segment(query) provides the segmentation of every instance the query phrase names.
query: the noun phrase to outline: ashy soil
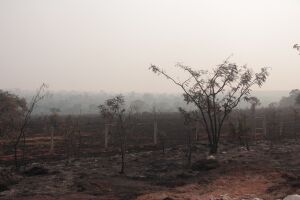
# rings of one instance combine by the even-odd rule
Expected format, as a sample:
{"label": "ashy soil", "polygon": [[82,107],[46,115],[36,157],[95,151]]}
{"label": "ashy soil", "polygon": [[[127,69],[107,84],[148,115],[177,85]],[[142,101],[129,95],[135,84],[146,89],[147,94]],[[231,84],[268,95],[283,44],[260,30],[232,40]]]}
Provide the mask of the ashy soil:
{"label": "ashy soil", "polygon": [[132,199],[143,200],[184,200],[235,199],[253,199],[258,198],[268,200],[281,199],[290,194],[300,193],[300,145],[298,141],[283,141],[271,147],[264,141],[251,146],[250,151],[238,146],[230,144],[222,144],[215,159],[207,160],[207,146],[198,143],[193,150],[192,165],[188,168],[186,160],[184,146],[177,146],[167,149],[164,155],[160,149],[153,150],[139,149],[139,151],[132,151],[126,155],[126,174],[119,174],[121,160],[119,154],[106,154],[96,157],[75,158],[67,160],[50,161],[42,163],[33,163],[27,167],[26,173],[15,174],[6,169],[6,178],[11,181],[0,194],[0,199],[31,200],[52,200],[56,199],[79,200],[83,199],[100,200],[128,200]]}

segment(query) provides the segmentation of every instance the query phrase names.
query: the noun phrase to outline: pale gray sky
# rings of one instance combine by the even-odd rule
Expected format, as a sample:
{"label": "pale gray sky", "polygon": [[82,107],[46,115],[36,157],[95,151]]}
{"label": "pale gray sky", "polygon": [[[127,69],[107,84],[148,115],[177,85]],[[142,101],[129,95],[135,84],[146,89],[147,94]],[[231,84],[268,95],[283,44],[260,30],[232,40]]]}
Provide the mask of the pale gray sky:
{"label": "pale gray sky", "polygon": [[38,87],[41,82],[45,82],[49,84],[52,90],[74,90],[97,91],[101,90],[119,92],[131,91],[144,92],[175,92],[180,91],[169,82],[161,77],[158,77],[148,70],[149,65],[153,63],[170,70],[177,61],[196,67],[209,68],[221,62],[232,53],[235,54],[231,60],[241,64],[247,64],[255,69],[266,66],[272,68],[271,75],[263,90],[289,90],[293,88],[300,88],[300,56],[292,47],[294,43],[300,43],[300,0],[294,0],[188,0],[80,0],[0,0],[0,88],[11,88],[32,89]]}

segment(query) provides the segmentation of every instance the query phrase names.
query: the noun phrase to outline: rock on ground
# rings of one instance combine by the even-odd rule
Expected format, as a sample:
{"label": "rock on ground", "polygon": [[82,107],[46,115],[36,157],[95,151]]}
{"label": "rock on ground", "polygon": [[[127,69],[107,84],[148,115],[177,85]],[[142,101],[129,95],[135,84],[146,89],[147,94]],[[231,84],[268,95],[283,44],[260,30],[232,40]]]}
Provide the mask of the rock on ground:
{"label": "rock on ground", "polygon": [[300,200],[300,195],[290,195],[286,197],[282,200]]}

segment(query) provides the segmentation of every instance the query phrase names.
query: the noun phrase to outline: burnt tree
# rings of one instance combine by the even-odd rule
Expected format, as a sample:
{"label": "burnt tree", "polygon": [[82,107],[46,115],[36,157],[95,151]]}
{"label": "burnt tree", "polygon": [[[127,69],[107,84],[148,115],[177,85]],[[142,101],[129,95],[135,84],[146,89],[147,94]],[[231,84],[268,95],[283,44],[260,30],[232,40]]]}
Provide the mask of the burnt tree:
{"label": "burnt tree", "polygon": [[261,87],[266,80],[268,75],[268,68],[261,68],[261,72],[255,73],[249,68],[246,65],[240,66],[234,63],[229,62],[228,59],[210,71],[204,70],[196,70],[188,66],[177,64],[176,67],[177,67],[187,74],[187,78],[182,81],[177,80],[162,69],[152,64],[150,68],[156,74],[161,75],[170,80],[176,85],[180,87],[184,92],[183,96],[187,104],[192,103],[197,107],[201,116],[200,120],[201,120],[207,133],[210,146],[210,153],[216,153],[218,149],[218,145],[222,128],[224,121],[235,107],[245,98],[250,96],[251,88],[256,85]]}

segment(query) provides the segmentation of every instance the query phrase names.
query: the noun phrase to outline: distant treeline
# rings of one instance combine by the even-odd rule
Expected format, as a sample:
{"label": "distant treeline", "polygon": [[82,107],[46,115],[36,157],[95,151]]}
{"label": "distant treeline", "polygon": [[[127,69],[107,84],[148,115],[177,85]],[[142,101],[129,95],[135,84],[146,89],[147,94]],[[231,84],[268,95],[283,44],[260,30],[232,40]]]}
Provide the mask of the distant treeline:
{"label": "distant treeline", "polygon": [[[99,113],[98,106],[103,103],[107,99],[117,94],[116,93],[100,92],[94,92],[62,91],[50,91],[46,98],[40,102],[36,109],[34,114],[49,114],[53,108],[59,109],[61,114],[66,114],[64,115],[72,114],[76,115],[81,113],[84,114],[95,114]],[[171,112],[178,111],[178,107],[182,107],[186,109],[193,109],[192,105],[186,105],[181,94],[169,94],[163,93],[159,94],[130,92],[128,93],[123,93],[126,101],[126,105],[129,109],[130,106],[138,109],[139,112],[152,112],[154,109],[158,112]],[[266,107],[273,102],[277,105],[289,106],[293,104],[292,98],[288,91],[254,91],[253,95],[260,99],[261,106]],[[25,98],[29,103],[35,91],[28,91],[15,89],[9,91],[21,97]],[[250,106],[246,102],[242,102],[239,107],[245,108]]]}

